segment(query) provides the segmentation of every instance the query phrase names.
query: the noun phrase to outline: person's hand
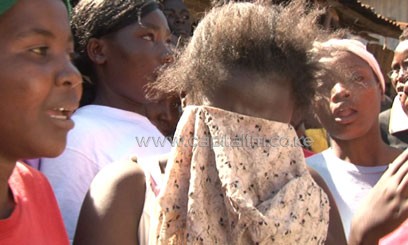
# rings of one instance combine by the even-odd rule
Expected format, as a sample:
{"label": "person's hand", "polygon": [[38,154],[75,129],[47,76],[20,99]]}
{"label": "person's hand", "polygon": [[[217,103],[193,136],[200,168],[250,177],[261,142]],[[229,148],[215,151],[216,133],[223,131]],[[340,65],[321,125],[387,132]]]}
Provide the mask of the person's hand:
{"label": "person's hand", "polygon": [[401,224],[407,219],[408,215],[408,148],[390,164],[386,171],[364,200],[362,204],[353,217],[350,233],[349,244],[377,244],[379,239],[396,229]]}

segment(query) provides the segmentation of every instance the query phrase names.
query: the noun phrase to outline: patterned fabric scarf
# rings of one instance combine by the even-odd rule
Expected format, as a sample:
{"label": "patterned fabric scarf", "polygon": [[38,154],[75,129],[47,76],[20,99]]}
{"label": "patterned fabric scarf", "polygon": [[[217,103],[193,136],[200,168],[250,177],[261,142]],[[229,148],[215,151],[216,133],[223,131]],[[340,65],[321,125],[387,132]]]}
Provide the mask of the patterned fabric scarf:
{"label": "patterned fabric scarf", "polygon": [[327,195],[316,184],[307,170],[301,148],[292,145],[297,138],[294,130],[290,125],[247,116],[207,106],[188,106],[184,112],[177,129],[175,140],[178,145],[174,147],[168,162],[164,186],[159,196],[159,204],[157,216],[158,223],[154,238],[158,244],[318,244],[323,244],[326,238],[329,218],[329,205]]}

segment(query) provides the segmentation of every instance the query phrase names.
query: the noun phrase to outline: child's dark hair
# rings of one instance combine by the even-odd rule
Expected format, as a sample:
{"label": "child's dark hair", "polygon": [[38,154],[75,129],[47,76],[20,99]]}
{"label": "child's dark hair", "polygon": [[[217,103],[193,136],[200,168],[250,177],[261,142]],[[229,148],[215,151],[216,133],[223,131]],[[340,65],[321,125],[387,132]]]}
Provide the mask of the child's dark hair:
{"label": "child's dark hair", "polygon": [[311,102],[315,92],[314,72],[318,68],[317,63],[312,60],[308,51],[312,48],[313,41],[323,33],[315,23],[320,13],[317,9],[308,9],[303,1],[293,1],[286,5],[273,5],[268,1],[258,1],[254,3],[238,3],[230,2],[222,6],[213,8],[198,25],[190,42],[181,53],[175,63],[163,72],[156,83],[152,83],[149,97],[154,98],[162,93],[178,93],[187,92],[195,104],[201,104],[205,98],[221,84],[232,76],[235,71],[243,71],[254,74],[258,74],[264,78],[265,82],[269,82],[271,76],[276,75],[292,82],[293,94],[296,101],[296,106],[303,107],[308,106]]}

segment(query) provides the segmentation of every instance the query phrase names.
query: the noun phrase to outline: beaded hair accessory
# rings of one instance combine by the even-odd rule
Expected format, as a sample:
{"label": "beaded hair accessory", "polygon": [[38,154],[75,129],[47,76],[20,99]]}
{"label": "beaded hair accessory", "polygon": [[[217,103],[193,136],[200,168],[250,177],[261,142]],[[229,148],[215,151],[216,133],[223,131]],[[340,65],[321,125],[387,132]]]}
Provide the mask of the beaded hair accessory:
{"label": "beaded hair accessory", "polygon": [[128,11],[123,18],[119,21],[113,24],[107,28],[102,30],[94,35],[94,37],[98,38],[114,32],[134,23],[138,23],[139,25],[143,26],[142,19],[145,16],[155,10],[159,8],[158,4],[153,0],[146,0],[148,1],[143,1],[143,2],[137,9],[136,15],[133,11]]}

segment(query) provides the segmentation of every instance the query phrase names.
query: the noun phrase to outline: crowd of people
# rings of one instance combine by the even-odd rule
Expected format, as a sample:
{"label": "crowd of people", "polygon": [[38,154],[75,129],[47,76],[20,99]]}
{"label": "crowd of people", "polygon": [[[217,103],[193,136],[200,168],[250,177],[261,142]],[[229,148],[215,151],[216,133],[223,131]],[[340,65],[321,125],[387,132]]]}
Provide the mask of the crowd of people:
{"label": "crowd of people", "polygon": [[[121,244],[318,244],[408,244],[408,132],[408,28],[402,33],[388,75],[397,94],[390,110],[380,112],[385,89],[384,76],[375,57],[348,30],[326,31],[317,22],[322,11],[300,0],[277,4],[269,0],[247,1],[213,1],[213,8],[195,23],[183,0],[79,0],[0,0],[0,130],[2,141],[0,149],[0,244]],[[328,138],[325,151],[317,152],[309,144],[304,122],[312,118]]]}

